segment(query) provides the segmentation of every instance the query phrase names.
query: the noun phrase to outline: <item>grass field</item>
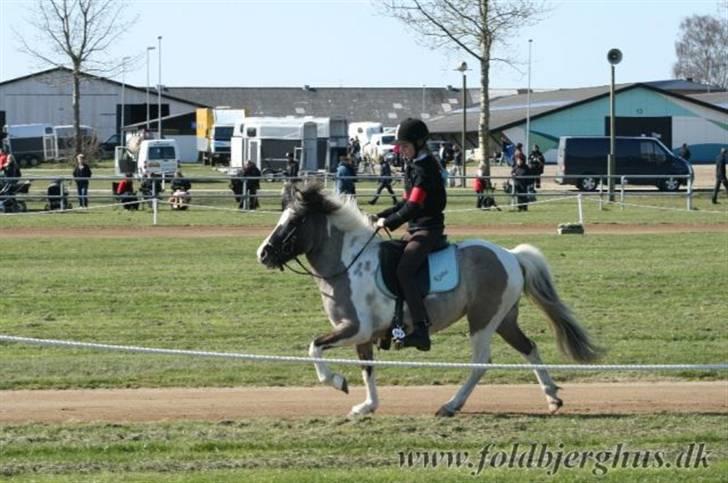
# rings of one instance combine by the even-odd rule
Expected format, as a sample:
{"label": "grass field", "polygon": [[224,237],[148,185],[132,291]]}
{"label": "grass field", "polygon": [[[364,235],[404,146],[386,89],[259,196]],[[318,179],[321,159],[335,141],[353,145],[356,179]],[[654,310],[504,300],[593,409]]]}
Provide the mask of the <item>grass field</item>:
{"label": "grass field", "polygon": [[[232,421],[129,424],[0,424],[0,477],[21,481],[467,481],[475,478],[505,481],[582,481],[598,475],[603,481],[724,481],[728,466],[728,435],[724,414],[690,414],[545,416],[463,416],[445,421],[427,417],[377,417],[354,421],[341,418],[245,419]],[[314,283],[305,277],[263,269],[253,258],[261,237],[113,238],[54,237],[50,235],[3,239],[3,295],[0,299],[0,333],[17,335],[189,349],[304,355],[311,338],[329,330]],[[449,223],[478,225],[484,236],[509,248],[525,241],[541,248],[552,265],[559,291],[607,352],[604,363],[705,363],[726,361],[725,289],[728,284],[728,236],[725,232],[703,233],[676,232],[662,235],[588,235],[584,237],[534,235],[488,236],[488,224],[515,226],[576,220],[574,201],[532,207],[528,213],[452,212]],[[317,385],[313,367],[61,350],[0,343],[1,389],[152,387],[171,386]],[[523,448],[532,443],[548,444],[551,451],[610,451],[622,443],[627,450],[663,451],[673,467],[623,468],[618,464],[603,472],[592,462],[581,468],[542,469],[488,468],[475,477],[481,449],[491,443],[495,450],[509,451],[516,442]],[[151,214],[109,211],[0,218],[0,232],[24,225],[50,229],[80,226],[149,225]],[[663,224],[726,223],[726,213],[682,212],[636,208],[599,210],[596,204],[586,203],[587,222]],[[193,209],[187,213],[161,212],[160,222],[172,225],[273,225],[278,214],[249,214]],[[377,358],[461,361],[469,360],[469,346],[464,322],[435,337],[432,353],[378,353]],[[379,384],[427,384],[462,383],[465,370],[378,369]],[[523,329],[538,343],[546,363],[568,362],[557,353],[547,323],[525,299],[520,311]],[[724,374],[584,373],[555,371],[556,382],[586,380],[720,379]],[[400,467],[400,451],[468,452],[473,466],[425,468],[421,460],[412,467]],[[703,443],[710,453],[709,468],[675,469],[677,455],[692,443]],[[484,378],[489,382],[533,382],[532,374],[490,371]],[[521,362],[520,357],[498,339],[494,344],[494,362]],[[357,367],[336,367],[356,385],[360,381]],[[645,204],[672,203],[682,208],[684,201],[648,198]],[[469,208],[470,200],[451,199],[452,210]],[[331,350],[331,356],[353,357],[352,349]],[[702,210],[713,208],[703,200],[695,203]]]}

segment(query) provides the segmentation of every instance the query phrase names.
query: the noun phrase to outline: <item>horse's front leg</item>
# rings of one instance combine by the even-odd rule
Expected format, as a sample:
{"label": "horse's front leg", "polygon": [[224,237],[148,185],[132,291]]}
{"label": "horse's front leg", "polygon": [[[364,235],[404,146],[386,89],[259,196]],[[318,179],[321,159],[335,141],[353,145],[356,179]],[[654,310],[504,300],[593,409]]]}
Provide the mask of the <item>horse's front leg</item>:
{"label": "horse's front leg", "polygon": [[[349,416],[361,416],[375,412],[379,404],[374,373],[374,367],[370,365],[362,365],[362,375],[366,389],[366,397],[365,401],[352,407]],[[360,360],[365,361],[369,361],[373,360],[373,346],[371,341],[357,346],[357,353]]]}
{"label": "horse's front leg", "polygon": [[[359,323],[347,320],[341,323],[330,333],[317,338],[310,344],[309,351],[310,358],[321,358],[324,350],[335,347],[361,344],[371,339],[371,330],[367,331],[363,330]],[[313,362],[320,382],[331,386],[348,394],[348,384],[345,378],[341,375],[333,372],[325,362]]]}

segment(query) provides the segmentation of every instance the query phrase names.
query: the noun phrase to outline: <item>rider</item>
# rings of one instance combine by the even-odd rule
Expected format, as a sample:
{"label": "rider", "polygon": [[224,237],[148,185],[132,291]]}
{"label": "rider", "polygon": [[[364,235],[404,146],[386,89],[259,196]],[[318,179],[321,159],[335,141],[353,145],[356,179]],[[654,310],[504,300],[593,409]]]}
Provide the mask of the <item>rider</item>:
{"label": "rider", "polygon": [[446,194],[444,178],[441,167],[428,148],[426,142],[430,132],[422,120],[409,118],[401,123],[397,129],[396,142],[400,147],[402,156],[406,162],[404,170],[404,199],[391,208],[378,214],[377,226],[392,230],[409,221],[407,233],[402,238],[406,243],[403,254],[397,268],[397,277],[414,324],[414,331],[402,340],[403,347],[415,347],[419,350],[428,351],[431,345],[428,330],[430,323],[422,296],[413,280],[420,266],[426,261],[428,254],[444,242],[444,210],[446,206]]}

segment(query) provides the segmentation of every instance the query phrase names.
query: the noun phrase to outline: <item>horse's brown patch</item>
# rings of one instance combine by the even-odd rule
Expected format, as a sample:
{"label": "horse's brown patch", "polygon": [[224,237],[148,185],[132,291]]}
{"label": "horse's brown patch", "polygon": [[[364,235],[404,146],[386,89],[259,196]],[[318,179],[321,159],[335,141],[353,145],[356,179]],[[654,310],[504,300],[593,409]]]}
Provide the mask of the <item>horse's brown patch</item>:
{"label": "horse's brown patch", "polygon": [[[475,304],[468,309],[469,331],[473,334],[485,328],[493,319],[500,307],[503,294],[506,288],[508,278],[506,270],[498,258],[495,252],[484,247],[468,249],[477,251],[467,258],[470,263],[465,264],[464,269],[487,274],[484,283],[472,287],[479,292],[471,295],[470,300],[476,300]],[[478,279],[473,276],[472,280]]]}

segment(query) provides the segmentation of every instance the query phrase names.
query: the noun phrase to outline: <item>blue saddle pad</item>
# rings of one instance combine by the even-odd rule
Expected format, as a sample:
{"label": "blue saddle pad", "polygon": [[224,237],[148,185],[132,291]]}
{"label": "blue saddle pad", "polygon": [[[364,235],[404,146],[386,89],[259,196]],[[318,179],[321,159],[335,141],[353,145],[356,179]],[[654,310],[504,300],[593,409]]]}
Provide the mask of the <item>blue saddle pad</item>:
{"label": "blue saddle pad", "polygon": [[[426,294],[448,292],[455,289],[459,283],[459,267],[457,261],[457,245],[451,244],[445,248],[428,254],[428,261],[418,273],[416,277],[416,282],[421,293]],[[392,259],[380,255],[380,263],[375,278],[377,286],[384,294],[391,298],[396,299],[398,290],[393,286],[396,282],[396,262],[400,258]]]}

